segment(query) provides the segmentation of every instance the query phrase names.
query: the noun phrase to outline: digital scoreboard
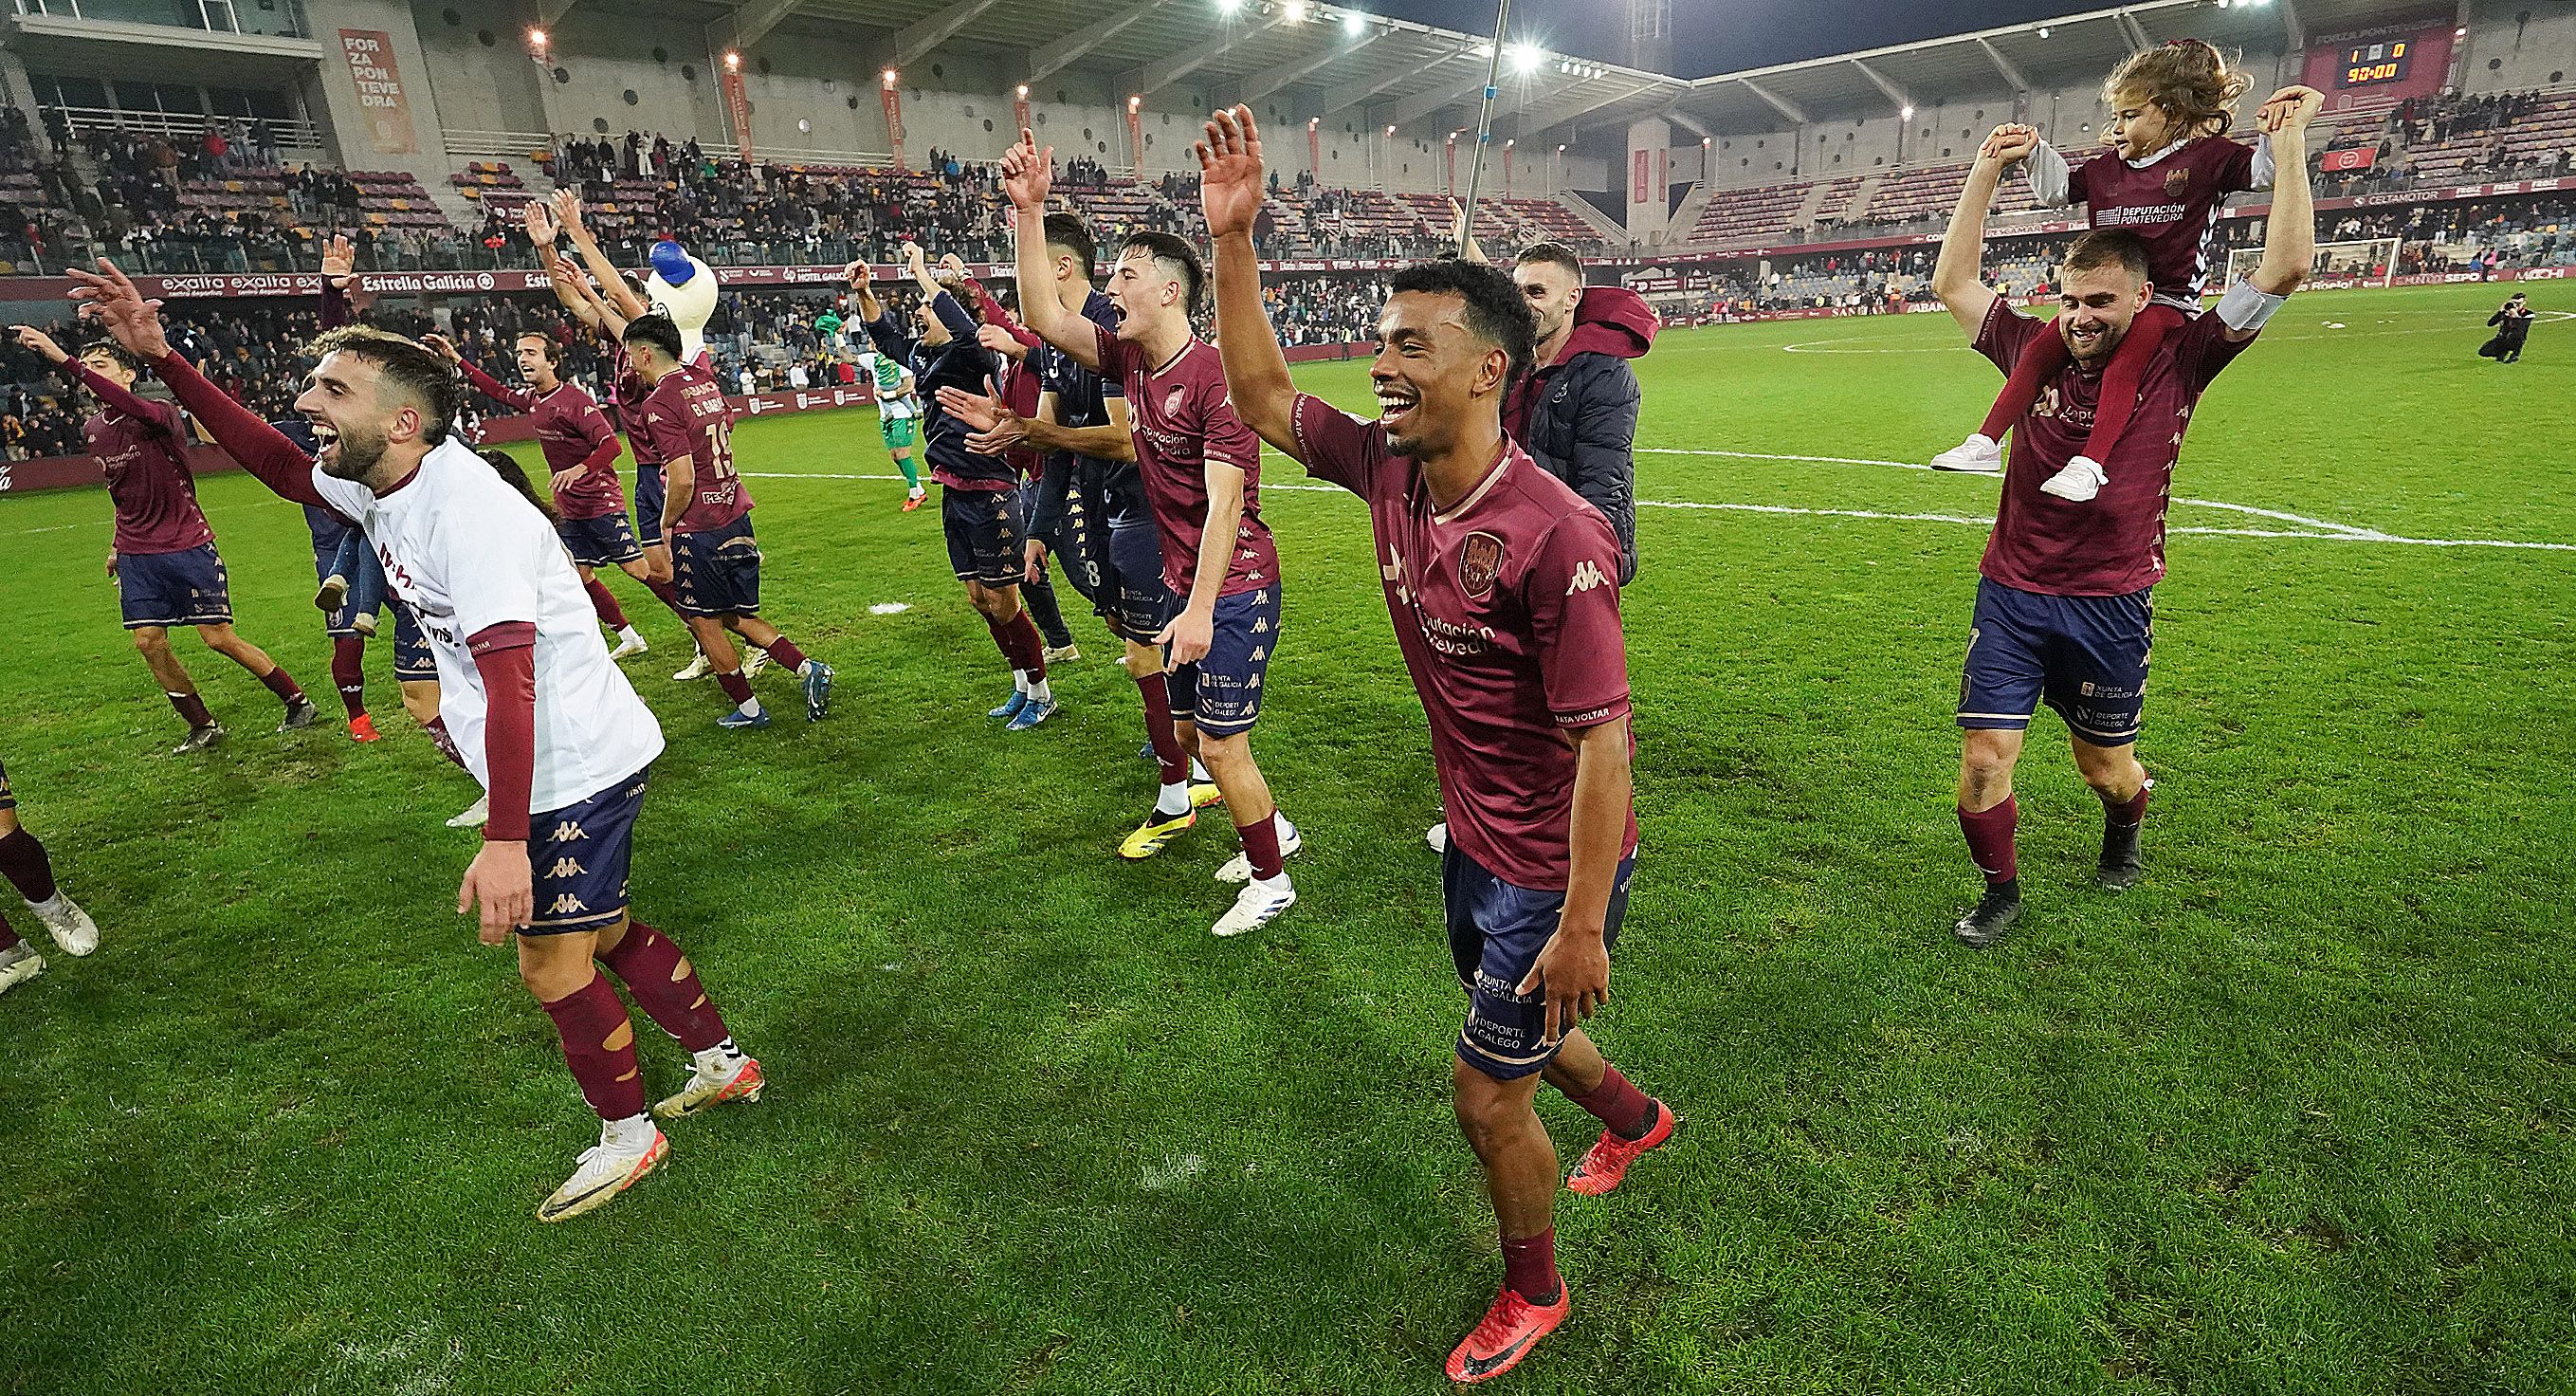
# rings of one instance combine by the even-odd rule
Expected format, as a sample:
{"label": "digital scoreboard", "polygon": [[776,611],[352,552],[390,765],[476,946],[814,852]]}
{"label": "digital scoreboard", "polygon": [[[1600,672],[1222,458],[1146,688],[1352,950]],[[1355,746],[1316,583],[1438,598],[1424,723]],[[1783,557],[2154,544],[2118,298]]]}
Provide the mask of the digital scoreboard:
{"label": "digital scoreboard", "polygon": [[2363,89],[2403,83],[2410,74],[2413,42],[2400,39],[2381,42],[2351,45],[2344,50],[2335,85],[2342,89]]}

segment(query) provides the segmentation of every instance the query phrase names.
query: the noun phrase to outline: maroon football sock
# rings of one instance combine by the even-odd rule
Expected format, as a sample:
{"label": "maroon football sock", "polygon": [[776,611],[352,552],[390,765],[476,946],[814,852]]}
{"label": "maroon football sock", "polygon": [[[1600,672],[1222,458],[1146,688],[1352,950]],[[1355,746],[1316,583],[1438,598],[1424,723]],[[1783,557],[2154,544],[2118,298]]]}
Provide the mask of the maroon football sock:
{"label": "maroon football sock", "polygon": [[680,947],[650,925],[631,920],[628,932],[614,950],[598,956],[600,962],[623,982],[629,995],[663,1030],[693,1053],[718,1045],[729,1037],[723,1020],[703,988],[698,975]]}
{"label": "maroon football sock", "polygon": [[774,662],[791,672],[800,671],[806,661],[806,655],[782,633],[763,647]]}
{"label": "maroon football sock", "polygon": [[42,903],[52,899],[58,891],[47,851],[33,834],[22,827],[0,838],[0,872],[28,903]]}
{"label": "maroon football sock", "polygon": [[1237,826],[1242,847],[1256,879],[1265,880],[1278,876],[1283,869],[1283,860],[1279,845],[1276,813],[1264,817],[1252,824]]}
{"label": "maroon football sock", "polygon": [[685,623],[687,616],[681,608],[678,593],[674,584],[669,581],[646,580],[644,584],[650,592]]}
{"label": "maroon football sock", "polygon": [[1553,1261],[1553,1232],[1551,1228],[1529,1238],[1502,1237],[1501,1244],[1505,1265],[1505,1287],[1529,1301],[1541,1304],[1553,1304],[1563,1293],[1563,1283]]}
{"label": "maroon football sock", "polygon": [[721,688],[737,705],[753,701],[754,695],[750,682],[738,668],[728,672],[721,672],[716,675]]}
{"label": "maroon football sock", "polygon": [[213,725],[214,719],[196,692],[180,693],[165,693],[175,710],[192,729]]}
{"label": "maroon football sock", "polygon": [[2139,394],[2146,368],[2170,333],[2186,323],[2180,311],[2160,303],[2152,303],[2137,314],[2105,367],[2097,402],[2097,413],[2082,453],[2099,464],[2106,461],[2130,422],[2139,404]]}
{"label": "maroon football sock", "polygon": [[2131,800],[2115,803],[2105,800],[2104,805],[2106,825],[2123,828],[2136,826],[2142,822],[2148,807],[2151,785],[2143,784],[2138,792]]}
{"label": "maroon football sock", "polygon": [[1168,687],[1163,674],[1156,673],[1135,678],[1143,704],[1146,732],[1160,767],[1161,782],[1167,785],[1185,782],[1189,773],[1188,759],[1178,739],[1170,706]]}
{"label": "maroon football sock", "polygon": [[627,619],[615,597],[597,577],[593,576],[584,582],[584,588],[599,619],[612,629],[623,630],[629,625]]}
{"label": "maroon football sock", "polygon": [[1641,1138],[1652,1128],[1659,1115],[1654,1100],[1638,1089],[1614,1066],[1605,1063],[1605,1074],[1601,1084],[1587,1095],[1568,1095],[1568,1099],[1594,1117],[1622,1139],[1633,1140]]}
{"label": "maroon football sock", "polygon": [[1009,666],[1015,669],[1022,667],[1015,654],[1010,622],[998,621],[987,615],[985,621],[989,632],[999,652]]}
{"label": "maroon football sock", "polygon": [[[595,971],[589,982],[576,992],[542,1006],[558,1027],[568,1067],[588,1102],[603,1120],[622,1120],[641,1114],[646,1106],[628,1011],[606,979]],[[623,1036],[622,1046],[608,1045]]]}
{"label": "maroon football sock", "polygon": [[356,636],[343,636],[334,638],[331,671],[334,684],[344,704],[347,716],[352,720],[366,716],[363,670],[364,640]]}
{"label": "maroon football sock", "polygon": [[2053,331],[2032,336],[2025,346],[2008,379],[1978,431],[1989,438],[2000,441],[2033,405],[2043,385],[2065,367],[2071,356],[2061,337]]}
{"label": "maroon football sock", "polygon": [[0,915],[0,952],[14,948],[22,943],[21,937],[14,932],[4,915]]}
{"label": "maroon football sock", "polygon": [[273,666],[269,672],[261,677],[261,681],[290,708],[306,699],[304,693],[291,676],[280,666]]}
{"label": "maroon football sock", "polygon": [[1973,861],[1991,885],[2017,881],[2015,842],[2017,808],[2015,799],[2008,795],[2000,804],[1983,811],[1970,811],[1963,805],[1959,808],[1958,818]]}
{"label": "maroon football sock", "polygon": [[426,725],[426,731],[440,753],[461,769],[471,771],[447,728],[442,718],[433,718]]}
{"label": "maroon football sock", "polygon": [[1043,681],[1047,674],[1044,641],[1028,612],[1024,609],[1015,615],[1010,625],[1009,643],[1012,648],[1012,665],[1017,670],[1024,671],[1032,681]]}

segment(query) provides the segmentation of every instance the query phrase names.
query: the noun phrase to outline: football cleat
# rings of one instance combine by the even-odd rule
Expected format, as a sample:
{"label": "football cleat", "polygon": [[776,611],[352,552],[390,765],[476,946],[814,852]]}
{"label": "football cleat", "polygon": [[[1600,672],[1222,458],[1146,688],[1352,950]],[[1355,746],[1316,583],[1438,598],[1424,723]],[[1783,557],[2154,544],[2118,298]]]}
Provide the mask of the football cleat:
{"label": "football cleat", "polygon": [[472,805],[446,821],[447,828],[470,828],[483,826],[488,820],[488,795],[478,798]]}
{"label": "football cleat", "polygon": [[1961,943],[1974,947],[1983,948],[2002,938],[2020,917],[2023,905],[2015,884],[1990,885],[1977,904],[1961,917],[1954,927],[1954,934]]}
{"label": "football cleat", "polygon": [[[1215,880],[1226,883],[1239,884],[1250,883],[1252,876],[1248,855],[1239,852],[1214,873]],[[1302,849],[1302,836],[1296,826],[1290,825],[1280,844],[1280,852],[1283,860],[1296,854]]]}
{"label": "football cleat", "polygon": [[221,740],[226,731],[219,723],[211,723],[192,728],[185,739],[173,750],[173,754],[183,755],[209,750]]}
{"label": "football cleat", "polygon": [[373,724],[371,715],[362,713],[349,720],[348,729],[352,740],[359,743],[371,743],[381,739]]}
{"label": "football cleat", "polygon": [[836,671],[819,660],[808,658],[801,672],[808,722],[819,721],[829,713],[831,688]]}
{"label": "football cleat", "polygon": [[575,1173],[537,1208],[536,1217],[542,1222],[557,1222],[603,1207],[658,1166],[670,1152],[666,1135],[654,1128],[649,1143],[639,1148],[619,1148],[608,1139],[608,1128],[604,1125],[601,1143],[581,1153]]}
{"label": "football cleat", "polygon": [[729,1063],[699,1064],[682,1090],[655,1105],[652,1113],[662,1119],[680,1119],[721,1104],[737,1101],[752,1102],[758,1099],[765,1085],[765,1078],[757,1059],[739,1055]]}
{"label": "football cleat", "polygon": [[1028,694],[1015,689],[1011,697],[1002,704],[988,711],[987,718],[1000,719],[1015,719],[1023,708],[1027,706],[1030,700]]}
{"label": "football cleat", "polygon": [[2118,892],[2127,890],[2135,885],[2142,875],[2141,839],[2143,823],[2124,825],[2106,824],[2094,884],[2104,890]]}
{"label": "football cleat", "polygon": [[612,661],[621,660],[648,652],[649,644],[638,634],[630,638],[622,638],[616,647],[611,650],[610,657]]}
{"label": "football cleat", "polygon": [[2000,474],[2005,467],[2000,443],[1978,432],[1969,436],[1959,445],[1936,455],[1929,464],[1931,469],[1938,471],[1989,474]]}
{"label": "football cleat", "polygon": [[1449,826],[1445,820],[1431,826],[1426,832],[1425,841],[1434,852],[1445,855],[1449,841]]}
{"label": "football cleat", "polygon": [[2101,487],[2108,482],[2107,473],[2100,464],[2085,456],[2078,455],[2056,474],[2040,485],[2041,492],[2076,503],[2088,502],[2096,498]]}
{"label": "football cleat", "polygon": [[1606,1129],[1567,1175],[1566,1185],[1571,1191],[1588,1196],[1602,1196],[1618,1188],[1628,1168],[1639,1156],[1668,1142],[1684,1122],[1659,1100],[1653,1102],[1658,1113],[1657,1123],[1641,1138],[1629,1141]]}
{"label": "football cleat", "polygon": [[917,490],[908,495],[901,507],[902,511],[907,513],[916,511],[922,506],[926,499],[926,492]]}
{"label": "football cleat", "polygon": [[319,720],[320,714],[318,707],[307,698],[299,698],[288,705],[282,719],[275,730],[281,733],[305,728],[313,725]]}
{"label": "football cleat", "polygon": [[1160,761],[1150,741],[1138,749],[1139,758],[1148,761]]}
{"label": "football cleat", "polygon": [[711,662],[701,648],[694,655],[689,664],[672,675],[673,682],[688,682],[703,678],[713,672]]}
{"label": "football cleat", "polygon": [[765,707],[745,715],[738,706],[729,710],[718,718],[715,725],[724,730],[738,730],[766,728],[772,722]]}
{"label": "football cleat", "polygon": [[1189,795],[1193,808],[1205,808],[1222,802],[1223,795],[1220,787],[1211,780],[1200,779],[1193,776],[1189,785]]}
{"label": "football cleat", "polygon": [[1138,827],[1123,839],[1118,849],[1118,857],[1133,861],[1149,858],[1160,852],[1179,834],[1194,826],[1197,817],[1195,809],[1188,809],[1176,815],[1168,815],[1153,810]]}
{"label": "football cleat", "polygon": [[1524,1360],[1539,1342],[1561,1324],[1570,1311],[1570,1290],[1562,1285],[1553,1305],[1535,1304],[1509,1288],[1503,1289],[1481,1320],[1449,1357],[1445,1371],[1451,1381],[1466,1384],[1479,1383],[1503,1375]]}
{"label": "football cleat", "polygon": [[1076,644],[1069,642],[1063,645],[1044,648],[1043,659],[1049,666],[1079,661],[1082,656]]}
{"label": "football cleat", "polygon": [[770,666],[771,661],[765,649],[756,645],[746,644],[740,648],[743,650],[741,670],[746,679],[752,678]]}
{"label": "football cleat", "polygon": [[351,617],[350,626],[355,633],[364,638],[372,638],[377,635],[379,628],[378,616],[373,612],[363,612]]}
{"label": "football cleat", "polygon": [[0,952],[0,993],[40,975],[46,967],[42,956],[31,946],[23,941]]}
{"label": "football cleat", "polygon": [[1246,934],[1268,923],[1294,904],[1297,895],[1284,874],[1272,884],[1249,882],[1238,895],[1234,905],[1212,926],[1212,934],[1221,938],[1231,938]]}
{"label": "football cleat", "polygon": [[46,927],[53,940],[63,952],[74,957],[84,957],[94,952],[99,944],[99,930],[92,918],[66,895],[58,891],[52,900],[44,904],[28,903],[29,909]]}
{"label": "football cleat", "polygon": [[339,609],[346,599],[349,589],[349,582],[345,577],[335,574],[322,580],[312,603],[319,611],[330,612]]}
{"label": "football cleat", "polygon": [[1033,699],[1025,704],[1006,724],[1006,731],[1017,732],[1029,730],[1044,722],[1058,711],[1058,704],[1053,698],[1041,700]]}

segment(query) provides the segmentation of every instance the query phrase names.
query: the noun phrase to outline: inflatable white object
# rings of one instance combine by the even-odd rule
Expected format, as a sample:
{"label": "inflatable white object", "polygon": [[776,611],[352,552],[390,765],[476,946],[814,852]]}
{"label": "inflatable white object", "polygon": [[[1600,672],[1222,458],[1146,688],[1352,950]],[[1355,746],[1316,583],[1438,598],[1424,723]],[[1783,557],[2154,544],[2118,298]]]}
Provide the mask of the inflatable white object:
{"label": "inflatable white object", "polygon": [[669,316],[681,333],[683,362],[695,362],[705,350],[703,330],[713,313],[719,289],[713,270],[670,240],[656,242],[651,255],[652,270],[645,279],[645,291],[651,302]]}

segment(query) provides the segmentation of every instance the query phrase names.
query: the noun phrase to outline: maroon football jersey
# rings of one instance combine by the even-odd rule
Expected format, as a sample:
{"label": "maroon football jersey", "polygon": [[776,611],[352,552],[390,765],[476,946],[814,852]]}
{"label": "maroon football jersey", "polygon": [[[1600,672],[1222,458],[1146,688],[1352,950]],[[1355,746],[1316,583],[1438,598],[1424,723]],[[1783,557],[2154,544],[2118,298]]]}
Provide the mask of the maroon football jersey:
{"label": "maroon football jersey", "polygon": [[[1293,422],[1309,473],[1350,489],[1367,501],[1393,629],[1428,720],[1445,813],[1459,848],[1505,882],[1536,890],[1563,891],[1571,868],[1570,834],[1577,756],[1564,733],[1621,718],[1631,708],[1618,594],[1622,549],[1605,517],[1510,442],[1486,479],[1448,511],[1435,511],[1415,461],[1392,453],[1384,426],[1354,418],[1309,395],[1299,395]],[[1622,856],[1638,842],[1632,804]]]}
{"label": "maroon football jersey", "polygon": [[1102,378],[1124,384],[1139,473],[1161,537],[1165,586],[1186,603],[1190,593],[1209,507],[1205,468],[1209,462],[1235,466],[1245,473],[1244,502],[1235,545],[1220,595],[1233,595],[1273,585],[1279,581],[1275,544],[1258,511],[1259,440],[1231,409],[1217,348],[1193,337],[1171,361],[1158,367],[1146,364],[1140,345],[1118,339],[1110,328],[1095,326]]}
{"label": "maroon football jersey", "polygon": [[2253,188],[2254,150],[2224,137],[2206,137],[2177,144],[2141,165],[2133,165],[2115,153],[2102,153],[2072,171],[2068,200],[2085,204],[2092,228],[2124,228],[2137,234],[2148,244],[2149,278],[2160,298],[2195,305],[2204,293],[2217,249],[2220,207],[2225,195]]}
{"label": "maroon football jersey", "polygon": [[545,394],[504,385],[468,362],[460,366],[467,381],[481,394],[531,417],[550,476],[590,464],[573,485],[553,490],[558,512],[566,519],[585,520],[624,512],[624,490],[616,473],[615,433],[596,401],[577,385],[561,381],[553,392]]}
{"label": "maroon football jersey", "polygon": [[693,493],[673,527],[675,532],[695,532],[721,528],[740,518],[753,507],[753,501],[736,472],[730,448],[730,410],[717,383],[705,371],[685,364],[665,374],[643,401],[637,413],[641,437],[649,441],[657,465],[689,456],[694,476]]}
{"label": "maroon football jersey", "polygon": [[84,368],[78,375],[102,400],[118,403],[88,417],[82,427],[88,449],[99,461],[110,495],[115,519],[112,547],[119,553],[158,554],[185,551],[211,542],[214,536],[199,506],[184,452],[184,422],[175,405],[133,398]]}
{"label": "maroon football jersey", "polygon": [[[2252,341],[2232,342],[2217,315],[2201,315],[2168,336],[2144,371],[2136,414],[2103,466],[2110,477],[2094,500],[2077,504],[2043,493],[2039,487],[2084,450],[2094,422],[2101,373],[2069,364],[2041,388],[2033,405],[2015,424],[1997,517],[1980,569],[1987,578],[2026,591],[2057,595],[2120,596],[2152,586],[2164,573],[2164,525],[2172,473],[2193,408],[2211,381]],[[1976,338],[1975,348],[2008,374],[2034,336],[2058,333],[2053,323],[2025,316],[1998,296]]]}

